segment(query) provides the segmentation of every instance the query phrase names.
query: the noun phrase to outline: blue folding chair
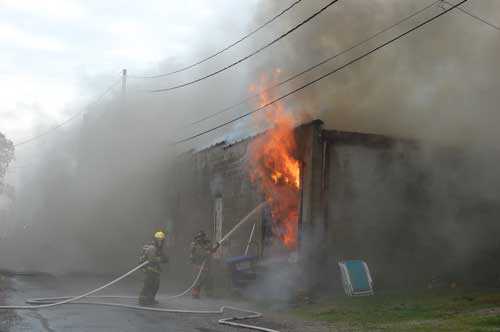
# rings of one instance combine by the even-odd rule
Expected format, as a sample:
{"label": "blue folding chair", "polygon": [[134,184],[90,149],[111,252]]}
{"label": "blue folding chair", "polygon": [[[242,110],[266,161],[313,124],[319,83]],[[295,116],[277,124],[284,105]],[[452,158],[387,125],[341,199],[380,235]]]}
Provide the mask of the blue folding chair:
{"label": "blue folding chair", "polygon": [[364,261],[360,260],[348,260],[339,262],[340,269],[344,288],[346,295],[351,296],[366,296],[374,294],[373,287],[373,283],[371,275],[369,269],[367,265]]}

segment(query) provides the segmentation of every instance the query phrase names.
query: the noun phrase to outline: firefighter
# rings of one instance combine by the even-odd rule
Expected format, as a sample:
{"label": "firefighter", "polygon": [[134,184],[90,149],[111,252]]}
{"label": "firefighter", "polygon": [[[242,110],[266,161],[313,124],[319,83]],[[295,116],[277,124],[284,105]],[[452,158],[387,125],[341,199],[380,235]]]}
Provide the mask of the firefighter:
{"label": "firefighter", "polygon": [[201,288],[207,285],[210,281],[210,277],[211,257],[216,250],[217,250],[219,246],[218,242],[214,247],[204,231],[200,231],[195,235],[194,240],[191,245],[190,261],[193,265],[194,269],[194,273],[197,275],[202,268],[200,276],[197,282],[192,289],[192,297],[195,299],[199,299],[200,297]]}
{"label": "firefighter", "polygon": [[152,305],[159,303],[155,299],[156,294],[158,291],[160,284],[161,264],[167,263],[168,259],[163,250],[164,240],[165,242],[166,232],[162,231],[157,231],[154,235],[151,243],[144,246],[140,260],[141,263],[148,261],[149,263],[142,269],[144,273],[144,283],[139,298],[139,304],[143,306]]}

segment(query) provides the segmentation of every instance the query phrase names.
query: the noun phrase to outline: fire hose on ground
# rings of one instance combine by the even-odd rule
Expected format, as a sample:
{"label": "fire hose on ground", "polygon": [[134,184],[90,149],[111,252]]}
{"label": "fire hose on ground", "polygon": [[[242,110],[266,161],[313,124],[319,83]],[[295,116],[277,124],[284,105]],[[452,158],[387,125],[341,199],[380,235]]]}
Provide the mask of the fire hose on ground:
{"label": "fire hose on ground", "polygon": [[[105,295],[96,296],[92,295],[115,284],[136,272],[150,263],[146,261],[120,276],[104,285],[80,295],[71,297],[59,297],[28,299],[26,301],[27,305],[0,306],[0,309],[9,310],[35,310],[51,308],[66,304],[75,304],[98,305],[159,312],[193,314],[223,314],[228,310],[244,313],[246,315],[223,318],[218,320],[219,324],[242,328],[246,328],[266,332],[280,332],[276,330],[237,322],[242,320],[253,319],[262,317],[262,313],[245,309],[228,306],[222,306],[217,310],[195,310],[173,309],[126,304],[111,302],[78,301],[84,298],[99,299],[134,299],[137,297],[131,296]],[[256,207],[230,230],[216,245],[220,245],[225,241],[239,228],[264,206],[265,203],[261,203]],[[190,287],[178,294],[159,298],[169,300],[181,297],[189,293],[197,283],[202,273],[205,263],[204,261]]]}

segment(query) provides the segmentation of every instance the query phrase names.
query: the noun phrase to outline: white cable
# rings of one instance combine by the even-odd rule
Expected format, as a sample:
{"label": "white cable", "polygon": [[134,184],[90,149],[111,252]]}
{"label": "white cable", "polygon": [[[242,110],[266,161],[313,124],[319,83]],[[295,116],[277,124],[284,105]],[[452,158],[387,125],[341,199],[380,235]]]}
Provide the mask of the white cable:
{"label": "white cable", "polygon": [[172,299],[181,297],[185,295],[193,289],[198,282],[199,278],[200,278],[205,266],[206,262],[206,260],[205,259],[200,267],[200,268],[196,277],[190,287],[183,292],[179,294],[171,296],[168,296],[164,299]]}
{"label": "white cable", "polygon": [[[192,290],[197,283],[202,273],[204,267],[207,261],[204,261],[201,266],[195,278],[190,287],[181,293],[176,295],[168,296],[158,296],[158,298],[163,298],[166,300],[173,299],[181,297],[185,295]],[[28,299],[24,302],[30,304],[53,303],[53,301],[58,301],[70,299],[74,299],[76,297],[50,297],[48,298],[44,298]],[[101,295],[99,296],[86,296],[86,298],[101,298],[130,299],[134,299],[138,297],[130,296],[108,295]],[[83,302],[79,302],[80,305]],[[110,285],[112,284],[107,284]],[[78,297],[81,298],[83,297]],[[70,302],[65,302],[68,303]],[[88,302],[91,303],[93,302]]]}
{"label": "white cable", "polygon": [[223,325],[227,325],[235,327],[239,327],[244,328],[267,332],[279,332],[279,331],[272,329],[256,326],[247,324],[237,323],[233,321],[237,320],[241,320],[252,319],[263,317],[261,313],[244,309],[233,307],[227,306],[221,308],[222,312],[226,308],[231,310],[250,313],[250,315],[237,317],[224,318],[219,320],[218,323]]}
{"label": "white cable", "polygon": [[[250,329],[267,332],[279,332],[279,331],[258,326],[234,322],[249,319],[254,319],[262,317],[262,313],[240,308],[229,306],[223,306],[218,310],[196,310],[172,309],[153,307],[107,302],[75,302],[86,294],[74,297],[59,297],[31,299],[25,300],[28,303],[37,305],[25,306],[12,306],[7,308],[14,309],[39,309],[64,304],[73,304],[96,305],[116,307],[138,310],[183,314],[224,314],[227,309],[247,313],[251,315],[229,317],[218,320],[218,324]],[[204,261],[201,266],[196,277],[190,287],[183,292],[176,295],[165,297],[166,300],[181,297],[188,293],[198,281],[204,268],[206,261]],[[124,299],[137,298],[130,296],[103,295],[101,296],[86,296],[89,298],[111,298]],[[94,291],[85,294],[93,293],[106,287],[110,286],[114,283],[122,279],[131,272],[128,273],[101,287]],[[63,299],[63,301],[53,303],[50,301],[58,301]],[[137,267],[130,271],[136,271]],[[138,266],[142,267],[144,263]]]}
{"label": "white cable", "polygon": [[23,306],[0,306],[0,310],[3,309],[15,309],[19,310],[26,309],[35,309],[48,308],[70,303],[89,296],[102,290],[118,282],[132,274],[149,263],[146,261],[119,277],[115,279],[100,287],[78,296],[73,297],[57,302],[37,305]]}

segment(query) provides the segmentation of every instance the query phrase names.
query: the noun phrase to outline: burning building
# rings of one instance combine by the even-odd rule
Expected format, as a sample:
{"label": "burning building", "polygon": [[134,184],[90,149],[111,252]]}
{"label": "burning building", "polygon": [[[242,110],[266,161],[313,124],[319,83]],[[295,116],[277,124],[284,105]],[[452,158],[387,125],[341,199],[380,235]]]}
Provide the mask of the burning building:
{"label": "burning building", "polygon": [[[465,280],[477,279],[474,266],[493,263],[499,258],[500,249],[494,237],[500,233],[500,223],[495,222],[500,214],[500,198],[497,194],[483,195],[496,189],[480,187],[462,179],[477,178],[479,183],[485,183],[484,178],[500,180],[500,172],[478,172],[478,167],[470,162],[481,159],[457,148],[435,147],[429,148],[425,143],[373,134],[327,130],[320,120],[300,124],[280,102],[273,103],[263,87],[270,85],[264,75],[259,85],[250,88],[260,96],[259,105],[268,109],[252,119],[256,128],[268,128],[256,135],[232,141],[224,141],[202,149],[183,154],[174,170],[176,181],[171,190],[170,208],[173,225],[174,249],[186,256],[192,234],[201,229],[207,231],[216,242],[254,207],[265,200],[267,206],[217,251],[218,258],[238,256],[246,252],[267,259],[298,262],[305,272],[302,281],[310,288],[340,286],[337,262],[348,259],[363,259],[371,266],[377,286],[398,286],[425,285],[431,280]],[[500,269],[486,268],[481,274],[484,280],[500,282]]]}
{"label": "burning building", "polygon": [[[423,285],[436,278],[460,280],[474,279],[477,275],[470,266],[489,266],[498,258],[499,248],[493,237],[500,233],[500,225],[496,221],[500,211],[500,200],[479,195],[468,184],[456,180],[479,176],[468,164],[468,157],[456,149],[442,148],[431,151],[412,141],[371,134],[325,130],[320,120],[295,126],[284,116],[269,131],[235,142],[222,142],[201,150],[184,154],[175,171],[178,182],[171,191],[174,249],[188,251],[190,238],[199,228],[208,231],[215,242],[260,202],[266,201],[268,208],[238,231],[218,252],[219,257],[239,256],[244,253],[252,232],[250,253],[262,257],[289,257],[291,253],[298,253],[299,261],[306,265],[311,285],[340,285],[337,262],[346,259],[364,259],[371,266],[377,285],[389,287]],[[488,267],[481,275],[484,279],[495,280],[498,270]]]}

